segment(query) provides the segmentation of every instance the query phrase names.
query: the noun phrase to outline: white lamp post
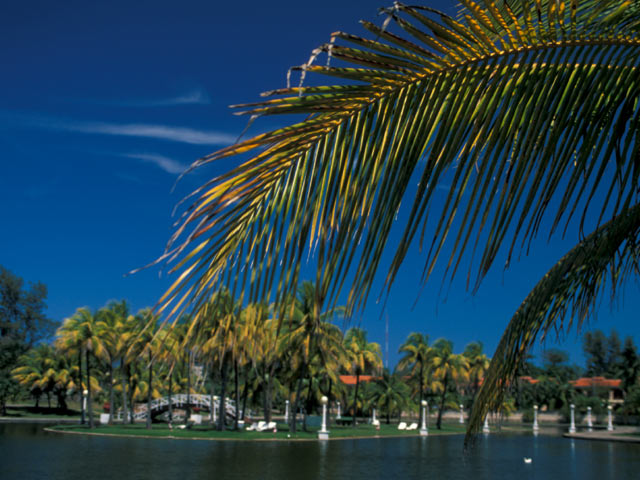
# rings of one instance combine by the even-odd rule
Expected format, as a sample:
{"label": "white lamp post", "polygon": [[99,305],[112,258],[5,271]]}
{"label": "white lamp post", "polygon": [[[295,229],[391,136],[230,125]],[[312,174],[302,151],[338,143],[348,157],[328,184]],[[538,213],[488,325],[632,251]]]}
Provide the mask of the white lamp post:
{"label": "white lamp post", "polygon": [[374,407],[372,410],[372,425],[375,425],[376,423],[376,410]]}
{"label": "white lamp post", "polygon": [[287,398],[287,400],[285,400],[285,410],[284,419],[285,423],[288,423],[289,419],[289,408],[290,402]]}
{"label": "white lamp post", "polygon": [[612,431],[614,430],[612,420],[612,406],[610,405],[609,404],[607,408],[608,412],[608,418],[607,431]]}
{"label": "white lamp post", "polygon": [[217,409],[216,405],[218,402],[218,396],[213,396],[213,409],[212,413],[213,423],[215,424],[217,420]]}
{"label": "white lamp post", "polygon": [[83,414],[82,423],[85,423],[84,416],[86,413],[87,417],[92,414],[89,412],[87,412],[87,402],[88,390],[84,389],[82,393],[83,395],[83,403],[82,412]]}
{"label": "white lamp post", "polygon": [[322,422],[321,429],[318,433],[318,440],[329,440],[329,433],[326,427],[326,421],[327,407],[328,399],[326,396],[322,396],[321,400],[322,406]]}
{"label": "white lamp post", "polygon": [[533,410],[534,408],[534,415],[533,428],[533,432],[536,433],[539,431],[538,418],[538,405],[534,405]]}
{"label": "white lamp post", "polygon": [[338,400],[337,405],[337,419],[341,419],[341,404]]}
{"label": "white lamp post", "polygon": [[485,417],[484,425],[483,426],[482,431],[484,434],[488,434],[490,433],[490,429],[488,421],[488,413]]}
{"label": "white lamp post", "polygon": [[460,404],[459,406],[460,410],[459,423],[462,424],[464,423],[464,417],[463,404]]}
{"label": "white lamp post", "polygon": [[589,406],[587,409],[587,421],[588,431],[592,431],[593,430],[592,413],[592,407]]}
{"label": "white lamp post", "polygon": [[423,436],[427,436],[428,434],[428,430],[426,424],[426,418],[427,412],[426,414],[428,404],[426,400],[422,400],[421,402],[422,410],[422,422],[420,430],[420,435]]}
{"label": "white lamp post", "polygon": [[570,405],[571,413],[570,412],[571,417],[570,419],[571,421],[569,431],[569,433],[576,433],[575,420],[575,405],[573,404]]}

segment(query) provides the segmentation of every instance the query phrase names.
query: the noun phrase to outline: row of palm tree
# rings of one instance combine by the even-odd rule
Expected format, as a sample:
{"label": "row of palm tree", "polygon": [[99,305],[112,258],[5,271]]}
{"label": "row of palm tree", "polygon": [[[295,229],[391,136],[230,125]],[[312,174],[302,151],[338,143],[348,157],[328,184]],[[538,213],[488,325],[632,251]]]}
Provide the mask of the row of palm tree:
{"label": "row of palm tree", "polygon": [[[383,372],[380,345],[368,341],[365,329],[354,327],[344,333],[335,323],[344,310],[338,306],[324,311],[318,308],[316,285],[304,281],[282,316],[265,304],[242,305],[226,288],[215,292],[198,318],[183,316],[173,325],[161,323],[158,316],[147,307],[132,315],[126,301],[113,301],[95,312],[84,306],[63,322],[53,344],[40,346],[23,358],[14,375],[38,400],[42,394],[55,394],[60,408],[66,408],[66,395],[86,393],[86,406],[81,402],[82,421],[94,427],[93,405],[96,394],[100,394],[109,411],[109,423],[113,423],[118,403],[123,420],[133,422],[133,408],[146,401],[149,412],[152,399],[163,395],[207,393],[223,398],[234,395],[238,413],[234,419],[234,429],[248,411],[247,404],[261,407],[268,422],[275,402],[291,404],[290,430],[296,432],[299,412],[303,412],[302,425],[306,429],[307,414],[319,407],[321,396],[342,400],[349,408],[355,426],[357,414],[376,407],[389,416],[415,409],[424,398],[439,395],[439,427],[447,396],[462,391],[475,392],[488,363],[480,344],[471,344],[464,354],[454,354],[451,342],[440,338],[431,346],[427,335],[412,333],[399,350],[404,354],[395,373]],[[225,402],[219,402],[216,429],[227,429]],[[340,380],[342,373],[355,375],[355,387],[351,393]],[[361,386],[362,375],[374,375],[374,380]],[[187,400],[186,419],[192,414]],[[173,410],[170,406],[168,420],[173,420]],[[147,426],[151,429],[151,416],[147,414]]]}

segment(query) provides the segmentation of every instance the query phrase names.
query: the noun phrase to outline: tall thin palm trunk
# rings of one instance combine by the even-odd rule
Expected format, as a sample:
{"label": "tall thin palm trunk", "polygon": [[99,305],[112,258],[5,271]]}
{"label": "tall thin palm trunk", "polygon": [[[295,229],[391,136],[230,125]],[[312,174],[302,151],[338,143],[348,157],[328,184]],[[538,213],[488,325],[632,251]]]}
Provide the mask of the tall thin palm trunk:
{"label": "tall thin palm trunk", "polygon": [[239,422],[239,392],[238,369],[238,364],[237,359],[234,363],[234,367],[235,397],[235,418],[234,427],[237,431],[239,427],[238,421]]}
{"label": "tall thin palm trunk", "polygon": [[168,415],[169,422],[170,424],[173,420],[173,415],[172,394],[172,379],[173,375],[171,370],[169,375],[168,396]]}
{"label": "tall thin palm trunk", "polygon": [[219,407],[218,430],[223,432],[225,428],[226,402],[226,385],[227,381],[226,376],[226,369],[225,360],[223,356],[221,368],[221,391]]}
{"label": "tall thin palm trunk", "polygon": [[423,415],[423,409],[421,408],[423,397],[424,384],[423,371],[423,363],[421,359],[420,361],[420,370],[419,377],[420,375],[419,388],[419,404],[418,402],[419,408],[419,425],[422,425]]}
{"label": "tall thin palm trunk", "polygon": [[114,404],[115,398],[113,384],[113,364],[110,358],[109,367],[109,419],[108,424],[111,425],[113,424],[113,420]]}
{"label": "tall thin palm trunk", "polygon": [[211,427],[216,427],[214,420],[215,406],[214,395],[215,397],[215,370],[216,369],[212,368],[211,373],[211,377],[210,400],[210,423]]}
{"label": "tall thin palm trunk", "polygon": [[301,368],[301,372],[298,379],[298,385],[296,391],[296,396],[294,400],[292,411],[290,417],[291,417],[290,430],[292,433],[296,433],[297,413],[299,405],[302,387],[302,383],[306,367],[304,364]]}
{"label": "tall thin palm trunk", "polygon": [[128,416],[127,388],[127,384],[125,364],[124,357],[120,361],[121,376],[122,396],[122,406],[123,412],[122,423],[126,424]]}
{"label": "tall thin palm trunk", "polygon": [[187,423],[191,415],[191,363],[192,359],[191,356],[191,352],[188,352],[187,359],[187,398],[186,413],[185,424]]}
{"label": "tall thin palm trunk", "polygon": [[440,430],[441,428],[442,416],[444,408],[445,403],[445,399],[448,385],[448,374],[445,374],[443,384],[443,390],[439,408],[438,410],[437,425],[437,429]]}
{"label": "tall thin palm trunk", "polygon": [[356,370],[356,385],[354,394],[353,409],[353,413],[352,426],[354,427],[356,426],[357,408],[357,404],[359,385],[359,377],[360,375],[358,370]]}
{"label": "tall thin palm trunk", "polygon": [[92,394],[90,378],[89,352],[88,348],[85,352],[86,366],[87,381],[88,401],[88,406],[87,410],[89,423],[89,426],[92,430],[94,427],[92,403]]}
{"label": "tall thin palm trunk", "polygon": [[152,390],[153,392],[152,381],[153,377],[152,376],[153,371],[152,366],[152,355],[150,349],[148,355],[149,360],[148,375],[148,386],[147,405],[147,409],[146,428],[151,429],[151,416]]}
{"label": "tall thin palm trunk", "polygon": [[131,384],[131,372],[130,365],[127,364],[126,368],[127,374],[128,396],[130,408],[129,422],[132,426],[135,422],[134,415],[135,406],[134,401],[134,394],[135,388]]}
{"label": "tall thin palm trunk", "polygon": [[249,375],[246,375],[245,378],[243,390],[242,401],[242,413],[241,417],[244,422],[246,415],[246,408],[248,396],[249,386]]}
{"label": "tall thin palm trunk", "polygon": [[[331,405],[332,401],[332,380],[333,379],[329,378],[329,384],[328,395],[329,405]],[[326,419],[327,427],[331,426],[330,425],[331,415],[329,414]]]}
{"label": "tall thin palm trunk", "polygon": [[310,374],[309,379],[309,383],[307,391],[306,402],[305,410],[303,416],[303,431],[307,431],[307,423],[306,425],[307,417],[308,414],[311,410],[311,405],[312,383],[313,385],[312,379]]}
{"label": "tall thin palm trunk", "polygon": [[83,426],[86,422],[85,415],[85,408],[83,396],[82,379],[82,349],[78,349],[78,374],[80,390],[81,410],[81,423]]}

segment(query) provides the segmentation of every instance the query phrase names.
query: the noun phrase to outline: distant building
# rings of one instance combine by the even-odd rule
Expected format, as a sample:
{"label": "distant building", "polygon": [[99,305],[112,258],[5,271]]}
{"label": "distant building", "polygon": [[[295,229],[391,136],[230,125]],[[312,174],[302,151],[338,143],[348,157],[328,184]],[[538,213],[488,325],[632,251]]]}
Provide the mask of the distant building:
{"label": "distant building", "polygon": [[600,376],[594,377],[583,377],[569,382],[575,389],[586,395],[591,395],[601,391],[606,391],[608,402],[612,404],[622,404],[624,401],[624,397],[622,387],[622,380],[618,379],[610,379]]}
{"label": "distant building", "polygon": [[[356,375],[340,375],[339,378],[342,383],[346,385],[355,386],[356,384]],[[360,375],[359,378],[360,383],[368,382],[375,380],[380,377],[370,375]]]}

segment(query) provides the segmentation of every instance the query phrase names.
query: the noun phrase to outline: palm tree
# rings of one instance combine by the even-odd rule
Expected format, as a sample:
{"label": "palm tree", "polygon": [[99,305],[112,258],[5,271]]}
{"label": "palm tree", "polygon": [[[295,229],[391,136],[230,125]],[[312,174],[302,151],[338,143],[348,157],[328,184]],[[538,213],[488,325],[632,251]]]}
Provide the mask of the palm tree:
{"label": "palm tree", "polygon": [[[225,426],[226,409],[225,411],[227,382],[228,364],[233,358],[235,343],[236,325],[240,307],[239,303],[235,301],[228,290],[220,290],[211,299],[202,313],[202,318],[195,319],[194,324],[201,327],[202,342],[200,348],[204,355],[208,355],[216,366],[221,380],[221,389],[217,429],[223,431]],[[204,324],[204,319],[208,319],[208,323]]]}
{"label": "palm tree", "polygon": [[[470,257],[469,276],[474,290],[498,258],[508,266],[518,245],[527,245],[539,233],[574,232],[577,243],[536,285],[512,318],[496,350],[472,414],[469,431],[478,431],[488,410],[499,405],[509,380],[538,335],[581,325],[605,289],[606,272],[613,272],[610,285],[614,288],[627,279],[636,261],[640,219],[637,128],[640,116],[640,89],[637,84],[640,3],[621,0],[587,0],[493,1],[464,2],[455,18],[434,9],[397,3],[387,10],[383,26],[362,22],[371,39],[338,32],[300,68],[300,84],[266,93],[274,98],[241,107],[246,115],[301,114],[300,121],[227,147],[195,161],[193,168],[224,158],[249,154],[248,159],[197,189],[163,255],[181,273],[162,299],[164,309],[176,305],[198,311],[220,282],[247,290],[252,302],[274,297],[277,310],[295,290],[304,258],[313,258],[328,304],[335,302],[348,281],[347,314],[364,307],[387,245],[397,245],[385,280],[389,289],[415,240],[425,247],[423,284],[429,278],[439,257],[448,251],[446,275],[455,276]],[[401,241],[388,241],[402,201],[410,205]],[[304,77],[315,73],[339,79],[338,84],[303,86]],[[333,65],[313,64],[324,51]],[[436,191],[447,187],[446,201],[434,201]],[[575,320],[562,322],[570,309]]]}
{"label": "palm tree", "polygon": [[381,412],[386,416],[386,423],[390,425],[390,419],[394,412],[401,412],[407,405],[407,401],[409,390],[408,386],[403,382],[400,376],[396,372],[391,374],[385,368],[382,377],[375,379],[372,383],[372,389],[370,393],[374,404],[379,407]]}
{"label": "palm tree", "polygon": [[483,343],[478,341],[476,342],[472,342],[467,345],[463,353],[467,360],[469,365],[469,374],[471,385],[471,393],[474,399],[477,394],[480,383],[483,379],[489,367],[490,359],[483,352]]}
{"label": "palm tree", "polygon": [[[118,358],[120,361],[120,375],[122,399],[123,423],[126,423],[129,414],[127,392],[129,386],[130,368],[130,363],[134,361],[133,356],[128,353],[139,332],[140,326],[134,316],[130,314],[129,306],[125,300],[109,302],[105,308],[109,319],[103,327],[105,331],[101,334],[105,337],[105,345],[109,351],[114,363]],[[114,404],[112,390],[110,391],[110,422],[112,422]],[[129,418],[133,423],[133,416]],[[131,410],[133,413],[133,405],[131,405]]]}
{"label": "palm tree", "polygon": [[85,358],[85,367],[86,383],[83,384],[87,391],[87,410],[89,425],[90,428],[94,428],[92,404],[92,396],[96,386],[92,381],[90,365],[90,358],[92,355],[99,360],[105,358],[106,351],[99,334],[97,322],[97,315],[92,312],[88,307],[83,307],[76,310],[73,316],[65,320],[57,333],[60,347],[62,351],[77,351],[79,355],[79,364],[80,366],[83,353]]}
{"label": "palm tree", "polygon": [[99,311],[96,327],[97,332],[104,346],[104,357],[108,368],[109,386],[109,424],[113,424],[113,416],[115,399],[114,384],[114,363],[122,354],[123,343],[122,318],[118,315],[116,306],[111,304]]}
{"label": "palm tree", "polygon": [[334,307],[323,312],[324,294],[320,286],[306,280],[298,287],[298,291],[293,304],[293,308],[288,310],[290,315],[288,329],[282,344],[296,354],[292,356],[293,368],[297,376],[296,394],[292,406],[292,413],[290,421],[291,432],[296,433],[297,412],[301,402],[302,388],[303,382],[309,373],[309,367],[313,358],[318,352],[318,348],[321,344],[319,339],[335,337],[335,327],[327,321],[343,312],[343,307]]}
{"label": "palm tree", "polygon": [[382,364],[380,346],[376,343],[367,342],[366,331],[357,327],[353,327],[346,332],[344,342],[350,365],[350,370],[356,377],[356,384],[354,393],[353,408],[353,422],[352,424],[355,428],[357,413],[357,404],[360,375],[364,374],[368,371],[381,368]]}
{"label": "palm tree", "polygon": [[12,370],[12,376],[21,386],[27,388],[29,392],[35,399],[35,407],[38,408],[40,397],[45,393],[49,398],[49,393],[51,389],[49,385],[50,379],[48,373],[54,361],[53,356],[54,355],[53,348],[47,345],[40,345],[30,350],[18,359],[18,367]]}
{"label": "palm tree", "polygon": [[438,339],[433,346],[433,356],[431,360],[434,375],[441,383],[441,396],[437,419],[437,428],[441,429],[442,416],[445,406],[446,397],[450,386],[455,382],[468,379],[468,360],[461,354],[453,354],[453,343],[446,339]]}
{"label": "palm tree", "polygon": [[[429,362],[429,359],[432,352],[429,346],[429,336],[417,332],[413,332],[408,336],[406,341],[399,347],[399,353],[404,353],[404,355],[400,360],[397,368],[401,370],[408,369],[410,374],[413,379],[418,379],[419,386],[418,393],[418,405],[420,405],[424,397],[424,382],[426,373],[426,368]],[[419,423],[422,424],[422,409],[419,409]]]}
{"label": "palm tree", "polygon": [[278,329],[279,323],[274,318],[268,318],[268,308],[263,304],[255,304],[247,307],[244,311],[245,321],[249,331],[246,339],[249,343],[248,349],[256,374],[258,385],[263,391],[263,406],[265,421],[271,422],[272,390],[274,377],[282,358],[278,350]]}

